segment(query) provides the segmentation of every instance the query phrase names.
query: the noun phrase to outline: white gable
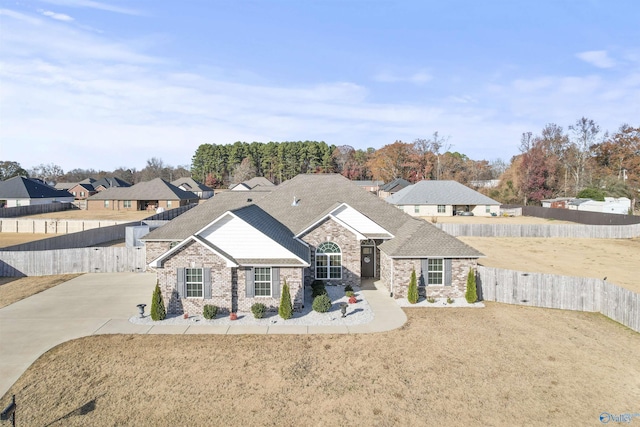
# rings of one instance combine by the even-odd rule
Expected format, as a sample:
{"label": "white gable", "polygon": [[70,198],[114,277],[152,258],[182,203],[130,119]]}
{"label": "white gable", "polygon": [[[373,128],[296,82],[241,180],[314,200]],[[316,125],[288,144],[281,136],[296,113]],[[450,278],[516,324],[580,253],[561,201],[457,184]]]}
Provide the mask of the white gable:
{"label": "white gable", "polygon": [[298,259],[297,256],[270,238],[241,219],[229,213],[227,213],[197,235],[205,239],[231,256],[236,259],[289,259],[293,258]]}
{"label": "white gable", "polygon": [[331,215],[348,226],[365,236],[375,234],[390,234],[389,232],[367,217],[355,209],[346,204],[343,204],[331,212]]}

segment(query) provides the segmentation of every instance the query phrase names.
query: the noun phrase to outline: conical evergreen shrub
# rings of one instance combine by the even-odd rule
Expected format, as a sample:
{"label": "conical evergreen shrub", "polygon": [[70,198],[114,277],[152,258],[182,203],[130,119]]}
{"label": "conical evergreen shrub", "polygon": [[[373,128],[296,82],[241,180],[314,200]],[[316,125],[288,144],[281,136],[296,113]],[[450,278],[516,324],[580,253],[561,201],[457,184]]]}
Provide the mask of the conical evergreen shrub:
{"label": "conical evergreen shrub", "polygon": [[409,302],[409,303],[414,304],[418,302],[419,295],[418,293],[417,280],[415,268],[414,267],[411,274],[408,292],[407,298]]}
{"label": "conical evergreen shrub", "polygon": [[158,283],[157,283],[153,293],[152,299],[151,310],[151,316],[152,320],[157,321],[166,319],[166,311],[161,292],[160,288]]}
{"label": "conical evergreen shrub", "polygon": [[279,316],[284,319],[290,319],[293,314],[293,307],[291,301],[289,286],[287,284],[285,279],[283,286],[281,296],[280,305],[278,311]]}
{"label": "conical evergreen shrub", "polygon": [[467,282],[465,296],[466,301],[471,304],[477,301],[477,290],[476,283],[475,272],[472,267],[470,268],[467,279]]}

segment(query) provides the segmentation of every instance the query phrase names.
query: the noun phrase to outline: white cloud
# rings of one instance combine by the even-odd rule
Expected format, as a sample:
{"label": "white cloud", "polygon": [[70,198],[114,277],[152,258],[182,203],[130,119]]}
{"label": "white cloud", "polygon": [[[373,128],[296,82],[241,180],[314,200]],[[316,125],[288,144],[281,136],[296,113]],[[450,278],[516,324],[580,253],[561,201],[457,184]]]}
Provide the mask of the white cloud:
{"label": "white cloud", "polygon": [[111,12],[130,15],[141,15],[141,12],[134,9],[127,8],[113,5],[107,3],[90,0],[42,0],[43,2],[56,5],[63,6],[82,8],[89,8],[101,10]]}
{"label": "white cloud", "polygon": [[65,22],[70,22],[74,20],[73,18],[65,14],[58,13],[50,11],[42,10],[37,10],[43,15],[49,17],[53,19]]}
{"label": "white cloud", "polygon": [[616,63],[613,59],[609,57],[607,51],[601,50],[596,51],[589,51],[583,52],[576,54],[576,57],[596,67],[601,68],[610,68],[615,67]]}

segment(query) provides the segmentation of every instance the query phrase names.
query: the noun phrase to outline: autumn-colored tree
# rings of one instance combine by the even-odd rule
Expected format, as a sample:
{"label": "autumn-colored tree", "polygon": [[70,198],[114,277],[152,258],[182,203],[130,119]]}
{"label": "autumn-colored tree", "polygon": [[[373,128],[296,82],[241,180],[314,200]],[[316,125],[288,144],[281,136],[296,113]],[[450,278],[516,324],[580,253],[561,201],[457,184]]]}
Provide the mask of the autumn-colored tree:
{"label": "autumn-colored tree", "polygon": [[410,177],[411,163],[413,152],[413,145],[398,140],[393,143],[385,146],[373,153],[367,165],[371,172],[374,179],[388,182],[394,179],[399,178],[407,179]]}

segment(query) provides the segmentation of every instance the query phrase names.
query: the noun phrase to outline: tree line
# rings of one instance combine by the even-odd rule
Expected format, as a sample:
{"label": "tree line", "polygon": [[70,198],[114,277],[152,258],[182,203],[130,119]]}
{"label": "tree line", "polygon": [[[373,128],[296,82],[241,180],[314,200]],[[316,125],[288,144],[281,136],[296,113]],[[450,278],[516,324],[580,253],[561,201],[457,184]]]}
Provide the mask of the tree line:
{"label": "tree line", "polygon": [[[547,124],[537,135],[526,131],[521,136],[518,154],[512,157],[509,162],[499,159],[491,160],[473,160],[464,154],[451,150],[450,138],[435,132],[428,138],[419,138],[411,142],[396,141],[379,148],[356,149],[349,145],[334,146],[321,141],[239,142],[228,144],[201,144],[194,153],[191,165],[172,166],[155,157],[147,160],[146,167],[138,171],[134,168],[119,167],[112,171],[97,171],[93,169],[74,169],[66,173],[56,164],[42,164],[25,171],[17,162],[0,161],[0,179],[4,180],[16,175],[36,177],[48,182],[77,182],[89,177],[98,179],[105,176],[116,176],[133,184],[159,177],[169,181],[189,176],[213,188],[224,188],[257,176],[263,176],[277,184],[302,173],[339,173],[352,180],[375,180],[387,182],[400,177],[414,183],[421,180],[454,180],[472,187],[503,203],[538,204],[543,199],[563,196],[573,197],[582,195],[601,199],[605,196],[636,198],[640,187],[640,128],[622,124],[614,134],[603,132],[594,120],[582,117],[565,129],[554,123]],[[478,184],[488,180],[500,180],[496,188],[488,188]]]}

